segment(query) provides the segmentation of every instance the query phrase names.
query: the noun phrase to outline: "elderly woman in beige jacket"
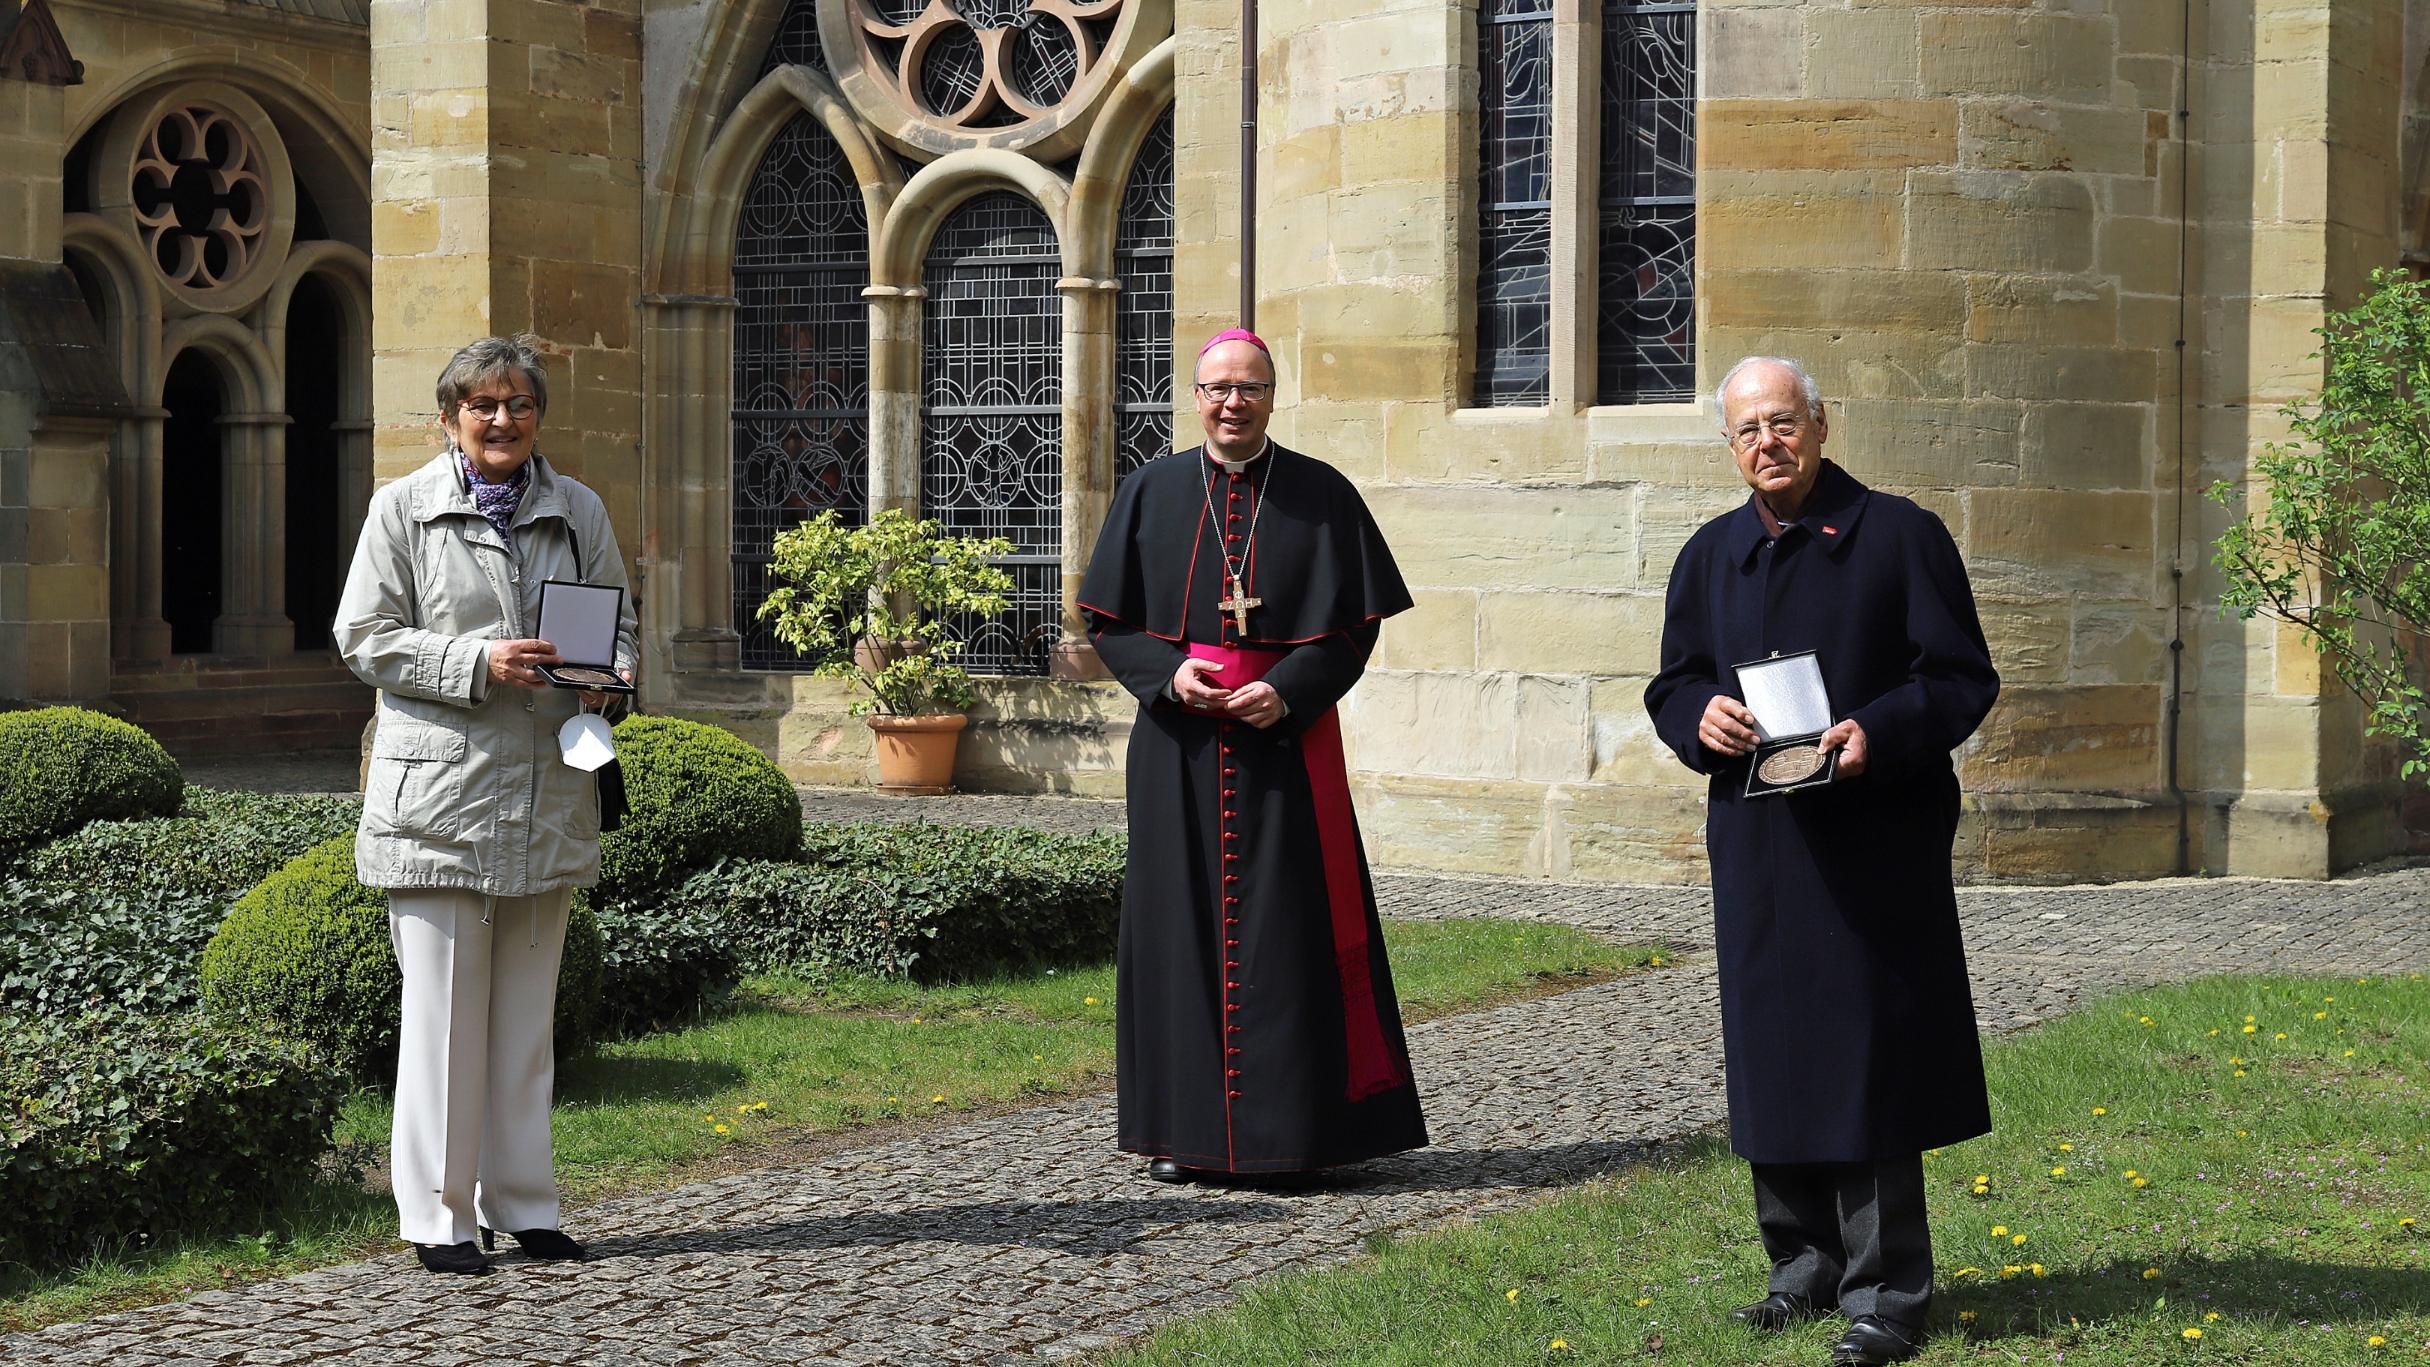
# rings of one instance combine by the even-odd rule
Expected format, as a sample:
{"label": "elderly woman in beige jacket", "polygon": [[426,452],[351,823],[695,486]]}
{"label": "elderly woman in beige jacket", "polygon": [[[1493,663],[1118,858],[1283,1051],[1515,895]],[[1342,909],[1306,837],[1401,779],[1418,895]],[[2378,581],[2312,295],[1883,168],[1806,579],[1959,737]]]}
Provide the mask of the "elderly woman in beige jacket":
{"label": "elderly woman in beige jacket", "polygon": [[[478,1274],[490,1269],[473,1236],[506,1229],[532,1257],[579,1260],[585,1251],[561,1232],[551,1150],[554,994],[571,893],[599,875],[599,808],[594,774],[563,762],[557,732],[579,709],[602,707],[605,697],[552,688],[540,669],[560,662],[549,643],[534,638],[542,583],[550,579],[624,585],[624,562],[600,497],[554,469],[534,448],[547,403],[546,377],[531,339],[482,338],[455,354],[437,381],[438,419],[449,449],[374,495],[334,624],[338,645],[355,674],[380,690],[356,854],[359,879],[390,891],[391,934],[404,982],[391,1169],[403,1232],[429,1271]],[[637,651],[629,594],[617,634],[616,665],[629,681]]]}

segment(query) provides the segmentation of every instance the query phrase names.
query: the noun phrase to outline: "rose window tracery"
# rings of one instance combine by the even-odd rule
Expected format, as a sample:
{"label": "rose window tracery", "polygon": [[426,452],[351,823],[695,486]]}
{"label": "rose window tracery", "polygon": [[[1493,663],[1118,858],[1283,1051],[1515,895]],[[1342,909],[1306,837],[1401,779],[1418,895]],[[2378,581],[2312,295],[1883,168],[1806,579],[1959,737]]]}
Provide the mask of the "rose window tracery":
{"label": "rose window tracery", "polygon": [[129,193],[138,233],[156,265],[172,285],[195,290],[214,290],[242,277],[261,254],[271,219],[271,196],[261,153],[242,123],[226,112],[194,103],[164,110],[151,126],[132,165]]}
{"label": "rose window tracery", "polygon": [[910,150],[934,153],[975,145],[1038,149],[1051,158],[1076,151],[1087,113],[1100,103],[1116,74],[1171,32],[1170,0],[846,0],[821,13],[829,53],[849,51],[855,58],[836,74],[854,101],[876,115],[882,135]]}

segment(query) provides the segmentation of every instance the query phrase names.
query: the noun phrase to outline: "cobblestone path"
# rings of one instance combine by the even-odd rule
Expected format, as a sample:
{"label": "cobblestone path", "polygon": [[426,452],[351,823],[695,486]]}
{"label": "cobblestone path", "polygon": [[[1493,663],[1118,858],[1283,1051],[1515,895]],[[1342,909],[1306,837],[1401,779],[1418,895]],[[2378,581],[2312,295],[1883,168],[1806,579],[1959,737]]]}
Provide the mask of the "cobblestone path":
{"label": "cobblestone path", "polygon": [[[1722,1118],[1717,1010],[1708,954],[1709,905],[1703,889],[1528,884],[1386,873],[1377,880],[1387,917],[1502,915],[1566,922],[1630,940],[1666,939],[1679,955],[1673,966],[1586,989],[1419,1027],[1409,1033],[1436,1146],[1366,1167],[1328,1188],[1303,1194],[1153,1185],[1112,1144],[1112,1098],[1091,1097],[835,1154],[794,1168],[752,1172],[575,1210],[568,1225],[602,1256],[585,1266],[541,1265],[503,1255],[500,1275],[478,1280],[428,1277],[402,1254],[0,1340],[0,1362],[125,1367],[201,1367],[205,1364],[827,1364],[1004,1363],[1071,1359],[1172,1317],[1217,1306],[1258,1275],[1352,1258],[1370,1236],[1513,1206],[1707,1130]],[[2089,992],[2210,972],[2267,969],[2373,974],[2430,967],[2430,869],[2397,869],[2327,884],[2219,880],[1961,893],[1980,1016],[1990,1029],[2013,1029],[2078,1005]]]}

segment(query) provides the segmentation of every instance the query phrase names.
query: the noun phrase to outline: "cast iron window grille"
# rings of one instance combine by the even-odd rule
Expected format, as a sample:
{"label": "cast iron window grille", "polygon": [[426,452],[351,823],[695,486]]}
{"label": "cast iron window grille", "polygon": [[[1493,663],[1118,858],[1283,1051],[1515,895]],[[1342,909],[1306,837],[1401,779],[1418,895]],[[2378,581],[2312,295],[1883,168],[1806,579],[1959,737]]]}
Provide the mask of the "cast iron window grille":
{"label": "cast iron window grille", "polygon": [[818,9],[822,0],[789,0],[759,73],[762,78],[781,65],[799,65],[811,67],[823,73],[829,70],[824,54],[818,27]]}
{"label": "cast iron window grille", "polygon": [[869,282],[867,220],[860,189],[838,144],[813,117],[801,113],[781,130],[752,177],[739,218],[735,263],[736,322],[732,414],[732,606],[745,668],[782,670],[803,668],[803,660],[756,619],[757,608],[772,587],[767,569],[776,535],[830,508],[855,527],[866,521],[868,502],[868,313],[862,294]]}
{"label": "cast iron window grille", "polygon": [[1602,93],[1597,399],[1609,404],[1675,401],[1690,398],[1694,388],[1694,229],[1695,3],[1666,0],[1605,0]]}
{"label": "cast iron window grille", "polygon": [[1477,367],[1472,399],[1478,406],[1539,406],[1550,399],[1553,8],[1550,0],[1486,0],[1479,12],[1483,139],[1480,188]]}
{"label": "cast iron window grille", "polygon": [[1014,552],[999,562],[1016,580],[1011,609],[999,617],[952,624],[964,647],[957,661],[975,672],[1005,675],[1043,675],[1061,628],[1062,440],[1060,256],[1052,224],[1034,203],[1009,191],[993,191],[964,202],[938,230],[922,271],[928,294],[923,334],[921,513],[959,534],[1007,536]]}
{"label": "cast iron window grille", "polygon": [[1169,107],[1157,120],[1135,157],[1119,213],[1115,252],[1121,289],[1117,302],[1116,432],[1115,485],[1134,470],[1174,449],[1173,271],[1175,209],[1173,119]]}

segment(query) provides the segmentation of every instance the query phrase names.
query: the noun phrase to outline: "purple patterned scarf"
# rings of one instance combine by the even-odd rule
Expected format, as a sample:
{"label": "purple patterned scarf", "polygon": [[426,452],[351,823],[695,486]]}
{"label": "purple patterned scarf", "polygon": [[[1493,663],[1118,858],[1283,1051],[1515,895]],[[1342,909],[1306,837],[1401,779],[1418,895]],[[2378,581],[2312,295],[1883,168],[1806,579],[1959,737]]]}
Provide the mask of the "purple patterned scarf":
{"label": "purple patterned scarf", "polygon": [[479,473],[472,460],[459,449],[457,453],[468,491],[482,515],[499,531],[511,551],[516,545],[511,523],[522,497],[530,482],[530,463],[529,458],[502,482],[487,482]]}

